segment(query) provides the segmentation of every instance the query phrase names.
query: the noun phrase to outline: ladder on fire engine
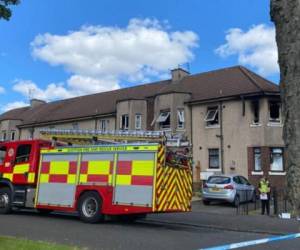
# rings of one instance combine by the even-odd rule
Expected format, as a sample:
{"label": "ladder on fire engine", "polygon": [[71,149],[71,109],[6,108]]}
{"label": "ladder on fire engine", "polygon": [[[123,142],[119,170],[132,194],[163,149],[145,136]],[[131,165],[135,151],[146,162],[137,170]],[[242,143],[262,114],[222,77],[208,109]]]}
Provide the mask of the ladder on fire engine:
{"label": "ladder on fire engine", "polygon": [[105,144],[127,142],[152,142],[165,143],[167,139],[166,134],[162,131],[117,131],[119,130],[113,131],[89,130],[71,129],[43,129],[39,131],[43,139],[44,139],[79,145],[94,144]]}

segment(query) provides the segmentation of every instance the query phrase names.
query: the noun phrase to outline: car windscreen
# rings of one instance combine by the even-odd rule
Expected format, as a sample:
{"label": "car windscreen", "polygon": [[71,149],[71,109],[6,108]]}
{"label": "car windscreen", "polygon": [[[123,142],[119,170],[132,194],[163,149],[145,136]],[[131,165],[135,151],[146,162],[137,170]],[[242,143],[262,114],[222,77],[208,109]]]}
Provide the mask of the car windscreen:
{"label": "car windscreen", "polygon": [[229,177],[219,176],[212,176],[208,179],[207,183],[212,184],[228,184],[230,183],[230,179]]}

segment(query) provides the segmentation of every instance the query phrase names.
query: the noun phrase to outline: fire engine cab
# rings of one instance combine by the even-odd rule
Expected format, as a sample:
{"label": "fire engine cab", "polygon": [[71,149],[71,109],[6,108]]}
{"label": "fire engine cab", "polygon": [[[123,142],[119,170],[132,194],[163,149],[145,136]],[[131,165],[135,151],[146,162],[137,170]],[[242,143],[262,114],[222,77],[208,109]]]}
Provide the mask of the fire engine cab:
{"label": "fire engine cab", "polygon": [[191,210],[192,184],[191,169],[189,156],[175,151],[168,148],[162,135],[137,134],[133,137],[126,133],[105,134],[95,131],[52,131],[48,130],[40,133],[47,139],[43,140],[25,140],[4,142],[0,143],[0,214],[6,214],[12,212],[16,208],[32,208],[46,214],[53,211],[72,212],[78,212],[81,219],[85,222],[94,223],[104,219],[105,215],[124,215],[133,218],[150,213],[165,212],[185,212]]}

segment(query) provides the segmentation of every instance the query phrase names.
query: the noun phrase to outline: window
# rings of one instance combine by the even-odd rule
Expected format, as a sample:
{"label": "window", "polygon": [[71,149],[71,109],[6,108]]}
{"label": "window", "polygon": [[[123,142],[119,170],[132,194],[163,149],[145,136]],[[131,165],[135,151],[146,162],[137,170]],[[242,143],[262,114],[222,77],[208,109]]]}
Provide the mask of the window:
{"label": "window", "polygon": [[17,149],[15,162],[16,164],[21,163],[28,162],[29,160],[31,149],[31,145],[19,145]]}
{"label": "window", "polygon": [[211,126],[219,125],[219,116],[218,107],[216,106],[214,107],[208,107],[206,116],[204,120],[206,121],[206,124],[208,127]]}
{"label": "window", "polygon": [[239,178],[242,184],[246,185],[250,185],[250,183],[245,177],[241,176],[239,176]]}
{"label": "window", "polygon": [[209,149],[209,168],[216,169],[220,168],[219,167],[219,149]]}
{"label": "window", "polygon": [[142,115],[140,114],[136,114],[135,117],[135,129],[141,129],[142,127]]}
{"label": "window", "polygon": [[107,129],[109,121],[110,120],[108,120],[102,119],[104,120],[100,120],[100,130],[104,132],[107,131],[108,127]]}
{"label": "window", "polygon": [[270,170],[273,171],[283,171],[283,149],[281,148],[271,148],[271,158],[270,162],[271,162]]}
{"label": "window", "polygon": [[169,129],[171,124],[170,115],[170,111],[161,111],[159,116],[157,120],[155,121],[159,123],[160,128],[165,129]]}
{"label": "window", "polygon": [[126,113],[125,115],[122,115],[120,121],[120,129],[123,130],[128,130],[129,126],[129,117]]}
{"label": "window", "polygon": [[72,129],[75,129],[73,130],[78,129],[79,129],[79,127],[78,123],[73,123],[72,125]]}
{"label": "window", "polygon": [[207,183],[212,184],[228,184],[230,183],[230,179],[229,177],[221,176],[210,176],[207,181]]}
{"label": "window", "polygon": [[11,140],[14,141],[15,139],[15,131],[11,131]]}
{"label": "window", "polygon": [[0,150],[0,164],[2,165],[4,163],[6,152],[6,147],[1,147]]}
{"label": "window", "polygon": [[262,170],[261,163],[261,149],[259,148],[254,148],[254,171],[260,171]]}
{"label": "window", "polygon": [[254,100],[251,102],[252,116],[252,123],[255,124],[259,124],[259,100]]}
{"label": "window", "polygon": [[3,131],[2,132],[2,140],[5,141],[7,140],[7,134],[5,130]]}
{"label": "window", "polygon": [[182,129],[184,128],[185,119],[184,114],[184,110],[180,109],[181,110],[177,110],[177,128]]}
{"label": "window", "polygon": [[234,178],[233,176],[233,181],[237,184],[241,184],[239,185],[243,184],[242,181],[239,176],[235,176]]}
{"label": "window", "polygon": [[269,121],[273,123],[280,123],[281,121],[281,107],[280,102],[276,101],[270,101],[269,104]]}

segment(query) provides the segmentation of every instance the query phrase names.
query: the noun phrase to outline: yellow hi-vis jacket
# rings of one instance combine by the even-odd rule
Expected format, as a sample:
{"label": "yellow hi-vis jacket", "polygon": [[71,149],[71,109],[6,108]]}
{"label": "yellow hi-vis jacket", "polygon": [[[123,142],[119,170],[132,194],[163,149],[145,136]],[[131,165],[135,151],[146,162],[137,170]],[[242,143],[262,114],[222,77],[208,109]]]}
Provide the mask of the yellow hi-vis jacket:
{"label": "yellow hi-vis jacket", "polygon": [[269,181],[265,180],[261,180],[259,183],[259,189],[260,193],[269,193],[270,191],[270,186]]}

